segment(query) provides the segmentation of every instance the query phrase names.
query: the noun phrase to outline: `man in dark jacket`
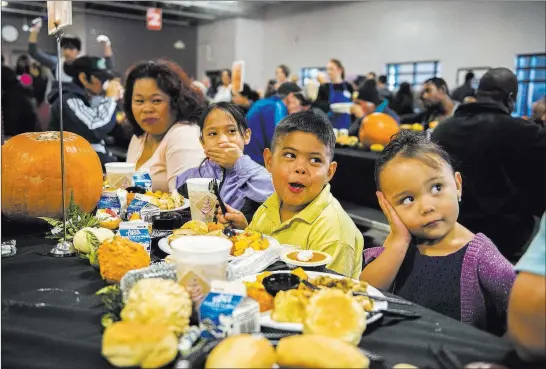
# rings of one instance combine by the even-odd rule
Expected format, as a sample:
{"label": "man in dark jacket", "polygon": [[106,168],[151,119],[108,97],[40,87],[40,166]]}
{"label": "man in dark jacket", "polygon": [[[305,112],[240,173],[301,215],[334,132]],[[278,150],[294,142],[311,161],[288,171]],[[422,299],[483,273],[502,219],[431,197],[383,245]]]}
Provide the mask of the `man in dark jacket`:
{"label": "man in dark jacket", "polygon": [[[104,141],[107,134],[115,128],[116,120],[117,100],[121,99],[121,86],[113,77],[106,69],[104,58],[82,56],[69,65],[65,65],[64,72],[71,77],[73,82],[62,82],[63,92],[61,102],[59,91],[56,87],[48,97],[48,102],[52,105],[50,119],[49,130],[58,131],[60,127],[60,108],[62,103],[63,111],[63,124],[64,130],[78,134],[89,141],[101,160],[102,164],[115,159],[107,152]],[[104,98],[95,106],[91,106],[91,97],[103,94],[103,85],[106,80],[110,80]]]}
{"label": "man in dark jacket", "polygon": [[466,97],[475,97],[475,91],[472,85],[475,75],[471,70],[465,76],[465,80],[464,84],[459,87],[455,89],[452,95],[452,99],[457,101],[463,103]]}
{"label": "man in dark jacket", "polygon": [[463,198],[460,208],[459,222],[474,232],[480,232],[492,239],[504,256],[511,260],[516,260],[532,235],[534,224],[534,216],[539,216],[545,211],[545,202],[546,130],[538,125],[511,116],[517,96],[518,84],[516,76],[507,68],[495,68],[486,73],[481,80],[477,92],[477,102],[460,105],[453,117],[442,122],[433,132],[432,139],[444,147],[453,157],[463,178]]}
{"label": "man in dark jacket", "polygon": [[250,143],[245,146],[244,152],[259,164],[264,165],[263,153],[265,148],[269,148],[276,125],[284,118],[288,115],[301,111],[305,105],[309,105],[309,101],[299,86],[291,82],[286,82],[279,87],[277,94],[266,99],[259,100],[252,105],[246,116],[248,125],[252,132],[252,137]]}

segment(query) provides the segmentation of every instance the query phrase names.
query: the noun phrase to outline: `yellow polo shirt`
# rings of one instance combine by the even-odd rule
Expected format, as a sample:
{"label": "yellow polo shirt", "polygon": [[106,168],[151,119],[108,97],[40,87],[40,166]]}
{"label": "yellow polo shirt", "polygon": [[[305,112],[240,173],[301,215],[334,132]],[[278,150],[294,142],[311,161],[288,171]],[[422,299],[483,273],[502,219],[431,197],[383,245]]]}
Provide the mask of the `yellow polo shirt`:
{"label": "yellow polo shirt", "polygon": [[280,216],[280,199],[276,191],[266,200],[256,212],[248,228],[269,235],[277,240],[282,244],[288,244],[298,246],[305,250],[314,250],[329,253],[333,258],[332,264],[328,264],[328,268],[349,277],[358,279],[362,268],[362,256],[364,244],[363,236],[349,216],[330,192],[329,183],[314,200],[299,213],[290,219],[281,223]]}

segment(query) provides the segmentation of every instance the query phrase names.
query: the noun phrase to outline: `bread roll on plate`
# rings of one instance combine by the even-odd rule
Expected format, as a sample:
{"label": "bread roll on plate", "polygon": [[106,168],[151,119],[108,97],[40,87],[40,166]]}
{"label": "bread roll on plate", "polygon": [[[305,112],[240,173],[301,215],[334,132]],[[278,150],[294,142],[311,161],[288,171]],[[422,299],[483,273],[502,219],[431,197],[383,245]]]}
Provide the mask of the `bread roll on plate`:
{"label": "bread roll on plate", "polygon": [[301,368],[369,368],[370,361],[358,348],[340,340],[323,336],[313,335],[298,335],[281,339],[277,347],[277,364],[282,367]]}
{"label": "bread roll on plate", "polygon": [[120,321],[109,326],[104,333],[102,343],[102,355],[107,359],[109,363],[117,367],[130,367],[139,366],[142,368],[160,368],[174,360],[178,352],[178,341],[176,335],[170,331],[168,327],[163,325],[137,323]]}
{"label": "bread roll on plate", "polygon": [[267,339],[261,336],[246,334],[241,334],[228,337],[219,343],[208,356],[205,366],[206,369],[219,368],[264,368],[271,369],[276,361],[276,356],[275,349]]}
{"label": "bread roll on plate", "polygon": [[306,312],[303,330],[303,334],[317,334],[340,339],[351,344],[356,345],[360,342],[362,334],[366,327],[366,314],[362,306],[351,296],[340,290],[332,289],[323,289],[312,296],[306,308]]}

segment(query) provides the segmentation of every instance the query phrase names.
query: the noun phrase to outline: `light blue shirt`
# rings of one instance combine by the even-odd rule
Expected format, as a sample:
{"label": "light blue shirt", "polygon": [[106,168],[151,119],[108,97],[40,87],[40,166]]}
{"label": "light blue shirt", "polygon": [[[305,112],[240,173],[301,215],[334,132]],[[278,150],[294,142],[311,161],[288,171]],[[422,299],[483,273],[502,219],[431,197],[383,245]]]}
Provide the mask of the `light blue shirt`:
{"label": "light blue shirt", "polygon": [[546,276],[546,212],[540,222],[539,230],[529,247],[516,266],[516,271],[521,272],[526,272],[542,276]]}

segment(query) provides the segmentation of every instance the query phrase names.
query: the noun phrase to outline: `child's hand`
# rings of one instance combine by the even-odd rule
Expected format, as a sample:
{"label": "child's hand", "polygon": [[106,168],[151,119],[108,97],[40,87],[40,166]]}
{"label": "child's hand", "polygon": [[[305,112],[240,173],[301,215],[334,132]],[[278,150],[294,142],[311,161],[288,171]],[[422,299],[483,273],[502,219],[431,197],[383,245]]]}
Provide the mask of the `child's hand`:
{"label": "child's hand", "polygon": [[242,151],[237,144],[229,142],[219,144],[219,147],[212,148],[205,151],[205,153],[209,159],[215,162],[219,165],[227,169],[232,169],[236,162],[240,157],[244,155]]}
{"label": "child's hand", "polygon": [[248,223],[243,213],[233,208],[227,204],[225,204],[228,212],[227,214],[223,214],[221,209],[219,206],[218,209],[217,218],[219,223],[226,224],[230,222],[233,224],[234,228],[243,230],[248,227]]}
{"label": "child's hand", "polygon": [[387,200],[383,194],[383,193],[378,191],[376,194],[381,208],[388,220],[391,231],[388,236],[385,242],[385,247],[393,247],[406,251],[411,241],[411,234],[407,228],[403,223],[395,211],[392,206]]}

